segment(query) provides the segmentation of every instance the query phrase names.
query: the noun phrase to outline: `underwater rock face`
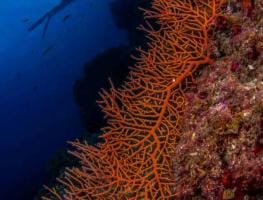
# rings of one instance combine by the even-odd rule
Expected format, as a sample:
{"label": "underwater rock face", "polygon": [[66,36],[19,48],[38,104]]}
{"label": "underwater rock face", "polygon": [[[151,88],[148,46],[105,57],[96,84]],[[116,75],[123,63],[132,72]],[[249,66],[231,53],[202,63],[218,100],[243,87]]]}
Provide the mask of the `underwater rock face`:
{"label": "underwater rock face", "polygon": [[142,46],[145,41],[144,34],[141,32],[137,30],[137,28],[140,24],[144,23],[143,14],[143,12],[138,8],[150,8],[151,0],[113,0],[110,4],[110,8],[114,19],[116,24],[119,28],[124,29],[128,31],[130,44],[132,47]]}
{"label": "underwater rock face", "polygon": [[[94,147],[80,141],[72,142],[76,150],[71,153],[80,159],[80,166],[67,170],[65,174],[58,179],[61,185],[56,185],[53,189],[47,188],[50,193],[45,199],[163,199],[234,200],[262,199],[263,173],[263,148],[262,137],[263,124],[262,43],[262,4],[258,1],[227,1],[222,14],[213,19],[212,25],[208,31],[212,41],[209,48],[203,52],[210,52],[215,61],[197,71],[194,80],[191,73],[186,76],[179,70],[188,65],[180,66],[186,60],[181,60],[184,56],[178,52],[174,54],[171,49],[182,50],[184,45],[191,49],[188,45],[192,44],[188,34],[195,33],[193,37],[200,35],[199,29],[185,31],[184,39],[189,39],[188,43],[183,40],[168,40],[187,29],[181,21],[185,19],[181,13],[190,13],[197,8],[207,11],[198,13],[215,13],[205,9],[206,1],[201,1],[205,6],[201,6],[193,1],[182,2],[174,0],[161,2],[153,1],[157,11],[145,11],[152,17],[158,16],[159,21],[168,32],[157,31],[153,28],[149,32],[153,42],[162,41],[156,45],[152,45],[149,52],[141,50],[143,57],[138,59],[139,63],[130,74],[129,79],[122,87],[116,89],[113,85],[109,91],[103,91],[101,105],[109,121],[104,129],[105,133],[102,137],[107,141]],[[168,25],[173,24],[179,25],[170,30]],[[170,73],[174,66],[175,73]],[[198,51],[189,51],[200,53],[203,48]],[[203,41],[200,46],[207,44]],[[186,82],[181,81],[186,77]]]}
{"label": "underwater rock face", "polygon": [[100,131],[100,128],[105,125],[105,120],[102,113],[100,108],[96,102],[100,97],[98,92],[103,88],[107,89],[110,87],[109,78],[115,83],[116,87],[120,85],[127,75],[129,70],[127,66],[130,66],[132,62],[130,57],[131,49],[129,46],[121,46],[117,47],[111,48],[98,55],[91,61],[85,65],[85,76],[81,79],[75,82],[73,91],[75,100],[80,107],[80,113],[87,131],[91,134]]}
{"label": "underwater rock face", "polygon": [[211,45],[215,59],[215,63],[205,67],[196,74],[197,79],[195,86],[186,93],[186,102],[185,121],[182,128],[185,133],[181,137],[177,146],[174,161],[177,182],[176,187],[179,192],[178,198],[193,198],[217,200],[228,199],[238,200],[249,199],[263,199],[263,65],[263,6],[261,1],[255,0],[253,8],[244,7],[241,1],[230,1],[226,6],[224,16],[218,17],[210,33],[214,44]]}
{"label": "underwater rock face", "polygon": [[143,32],[136,29],[139,25],[144,23],[143,18],[143,12],[137,8],[142,7],[145,9],[150,7],[150,0],[113,0],[110,4],[110,9],[112,13],[115,23],[118,27],[127,31],[129,36],[129,42],[128,46],[120,46],[109,49],[96,56],[94,59],[85,64],[84,76],[75,83],[73,90],[75,101],[79,105],[81,110],[80,115],[87,131],[91,134],[94,132],[99,132],[101,127],[105,126],[105,120],[101,111],[96,101],[99,100],[99,92],[101,88],[108,89],[110,85],[108,81],[109,77],[113,81],[116,87],[118,87],[126,77],[129,71],[128,67],[134,65],[134,60],[131,59],[130,55],[132,54],[136,55],[135,49],[139,46],[143,47],[146,46],[147,41],[144,36]]}

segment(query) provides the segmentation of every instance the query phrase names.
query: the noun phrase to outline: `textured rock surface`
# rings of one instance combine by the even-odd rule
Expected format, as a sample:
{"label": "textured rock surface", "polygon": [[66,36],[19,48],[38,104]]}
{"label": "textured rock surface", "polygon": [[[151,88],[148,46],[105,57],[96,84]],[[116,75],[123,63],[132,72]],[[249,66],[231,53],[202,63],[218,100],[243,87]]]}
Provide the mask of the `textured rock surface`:
{"label": "textured rock surface", "polygon": [[216,61],[213,65],[208,66],[198,72],[197,77],[196,87],[186,93],[186,107],[184,129],[185,132],[180,139],[175,157],[175,168],[180,170],[176,170],[177,189],[182,192],[179,194],[180,198],[200,197],[206,199],[263,199],[263,107],[263,56],[262,52],[263,48],[263,11],[262,2],[258,1],[253,1],[253,5],[246,7],[240,1],[230,1],[225,7],[225,16],[217,18],[211,31],[214,43],[211,47]]}

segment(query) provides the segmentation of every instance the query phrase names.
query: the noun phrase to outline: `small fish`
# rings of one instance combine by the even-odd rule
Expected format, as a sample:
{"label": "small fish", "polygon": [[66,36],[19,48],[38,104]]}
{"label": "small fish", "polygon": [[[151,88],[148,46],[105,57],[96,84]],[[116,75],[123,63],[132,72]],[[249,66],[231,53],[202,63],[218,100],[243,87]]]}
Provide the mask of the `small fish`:
{"label": "small fish", "polygon": [[45,55],[51,51],[55,46],[53,45],[51,45],[47,47],[42,53],[42,55]]}
{"label": "small fish", "polygon": [[25,18],[21,21],[24,23],[26,23],[30,21],[30,19],[29,18]]}
{"label": "small fish", "polygon": [[62,20],[62,22],[64,22],[68,20],[72,15],[70,14],[68,14],[64,16]]}

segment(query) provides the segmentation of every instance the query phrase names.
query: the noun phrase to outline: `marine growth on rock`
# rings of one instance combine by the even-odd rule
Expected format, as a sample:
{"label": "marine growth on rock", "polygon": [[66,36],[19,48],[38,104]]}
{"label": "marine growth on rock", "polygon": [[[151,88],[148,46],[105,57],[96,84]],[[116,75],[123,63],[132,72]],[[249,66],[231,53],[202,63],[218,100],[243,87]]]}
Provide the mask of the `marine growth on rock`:
{"label": "marine growth on rock", "polygon": [[263,89],[262,56],[263,40],[262,2],[249,0],[152,0],[152,9],[144,10],[145,26],[139,27],[149,39],[148,50],[138,49],[139,56],[134,58],[136,62],[125,82],[118,88],[114,88],[114,83],[110,82],[112,87],[109,91],[102,90],[99,103],[107,120],[107,125],[102,129],[104,142],[94,146],[76,141],[71,143],[76,149],[69,152],[80,159],[80,167],[70,168],[58,180],[59,184],[52,189],[48,188],[50,195],[42,198],[46,200],[55,199],[63,200],[110,199],[122,200],[127,199],[139,200],[154,199],[209,199],[213,200],[230,199],[260,199],[263,187]]}
{"label": "marine growth on rock", "polygon": [[229,1],[225,8],[224,16],[216,19],[211,31],[213,56],[216,60],[213,64],[205,67],[197,73],[196,83],[194,88],[185,93],[186,99],[183,132],[178,143],[174,161],[177,189],[182,192],[178,194],[178,199],[189,199],[193,198],[208,199],[234,199],[238,200],[249,199],[263,199],[263,114],[263,47],[263,7],[261,1]]}

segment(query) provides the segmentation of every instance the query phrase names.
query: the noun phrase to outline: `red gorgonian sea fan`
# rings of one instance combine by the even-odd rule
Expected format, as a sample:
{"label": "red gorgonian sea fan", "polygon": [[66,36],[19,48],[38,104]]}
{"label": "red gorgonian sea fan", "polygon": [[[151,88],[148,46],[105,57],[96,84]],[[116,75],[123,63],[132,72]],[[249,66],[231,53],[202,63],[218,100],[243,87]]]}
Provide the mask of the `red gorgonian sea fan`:
{"label": "red gorgonian sea fan", "polygon": [[[62,190],[49,189],[52,197],[43,197],[43,199],[75,200],[94,199],[115,199],[119,200],[130,199],[170,199],[176,196],[174,169],[171,157],[174,156],[176,140],[180,132],[180,125],[183,113],[184,97],[184,90],[192,79],[192,75],[199,65],[212,62],[208,51],[208,31],[209,25],[217,14],[223,0],[152,0],[152,9],[144,11],[147,27],[140,27],[147,35],[150,40],[147,51],[138,49],[140,56],[136,58],[137,62],[127,79],[120,88],[116,89],[113,85],[110,91],[102,90],[101,95],[102,99],[99,103],[107,119],[107,126],[102,129],[105,142],[94,147],[77,141],[71,143],[77,150],[71,153],[80,159],[81,166],[66,170],[64,178],[58,180],[63,186]],[[150,24],[147,20],[156,21],[154,25]]]}

